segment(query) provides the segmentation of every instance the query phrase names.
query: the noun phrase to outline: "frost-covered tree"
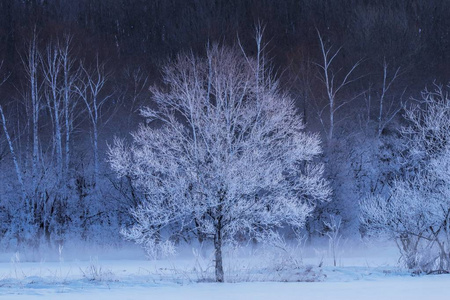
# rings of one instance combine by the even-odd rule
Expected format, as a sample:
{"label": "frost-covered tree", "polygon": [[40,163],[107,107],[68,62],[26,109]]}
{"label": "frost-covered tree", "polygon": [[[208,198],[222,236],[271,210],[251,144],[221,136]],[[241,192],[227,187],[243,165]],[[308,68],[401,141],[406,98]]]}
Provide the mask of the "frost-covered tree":
{"label": "frost-covered tree", "polygon": [[156,109],[145,107],[140,111],[148,121],[132,134],[133,144],[127,147],[122,140],[117,139],[109,151],[109,160],[112,167],[120,176],[131,176],[135,187],[145,194],[145,198],[132,212],[136,224],[123,232],[126,237],[143,245],[150,254],[162,248],[172,249],[175,239],[196,235],[213,240],[215,255],[215,271],[216,281],[223,282],[222,246],[238,237],[254,238],[263,240],[284,226],[303,227],[306,216],[313,210],[315,202],[328,200],[331,191],[323,177],[323,166],[314,162],[314,158],[321,153],[320,141],[317,135],[305,133],[302,119],[297,113],[293,102],[285,93],[281,92],[277,82],[257,60],[252,60],[234,49],[218,46],[208,48],[205,58],[182,54],[173,62],[163,68],[164,86],[151,88]]}
{"label": "frost-covered tree", "polygon": [[361,202],[361,219],[363,224],[371,233],[380,234],[387,234],[396,241],[403,259],[408,267],[417,271],[434,272],[450,272],[450,143],[450,99],[442,87],[438,86],[434,92],[424,92],[422,104],[406,109],[405,117],[409,125],[401,129],[402,141],[405,148],[402,154],[398,158],[404,170],[404,176],[394,181],[391,191],[391,195],[386,199],[379,196],[369,197]]}

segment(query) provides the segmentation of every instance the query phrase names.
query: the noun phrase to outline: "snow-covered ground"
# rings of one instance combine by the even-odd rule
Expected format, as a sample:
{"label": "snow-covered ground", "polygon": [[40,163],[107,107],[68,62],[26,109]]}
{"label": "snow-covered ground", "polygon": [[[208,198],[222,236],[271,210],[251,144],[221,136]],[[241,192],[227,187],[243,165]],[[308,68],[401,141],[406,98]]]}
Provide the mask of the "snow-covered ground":
{"label": "snow-covered ground", "polygon": [[217,284],[213,283],[202,283],[182,285],[166,284],[129,285],[125,284],[95,285],[80,284],[68,286],[43,287],[36,284],[35,288],[25,287],[19,287],[12,291],[1,291],[0,299],[109,299],[113,300],[138,299],[265,299],[306,299],[310,300],[319,299],[374,299],[378,300],[387,299],[406,299],[410,300],[417,299],[423,300],[430,299],[449,299],[448,286],[450,282],[450,276],[445,276],[407,277],[389,277],[372,280],[354,281],[349,282],[277,283],[273,282],[267,283],[258,282]]}
{"label": "snow-covered ground", "polygon": [[[0,299],[139,299],[322,299],[449,299],[450,275],[412,276],[398,266],[395,247],[381,247],[359,248],[349,247],[337,255],[337,267],[333,266],[331,254],[326,251],[315,248],[302,251],[302,268],[291,268],[294,258],[290,256],[272,255],[252,250],[228,253],[228,257],[225,261],[227,283],[219,284],[211,282],[213,275],[212,263],[208,257],[186,253],[176,258],[156,261],[145,260],[143,254],[136,250],[117,253],[86,250],[65,250],[59,255],[40,254],[41,260],[36,259],[37,254],[30,255],[17,253],[4,254],[0,256]],[[80,259],[75,259],[77,252]]]}

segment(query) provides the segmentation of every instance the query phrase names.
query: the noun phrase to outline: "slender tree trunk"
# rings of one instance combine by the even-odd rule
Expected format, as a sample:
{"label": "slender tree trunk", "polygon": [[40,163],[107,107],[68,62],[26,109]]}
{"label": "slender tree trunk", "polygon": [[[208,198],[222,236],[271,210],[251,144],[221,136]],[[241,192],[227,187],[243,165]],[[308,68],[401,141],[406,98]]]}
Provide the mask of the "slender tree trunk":
{"label": "slender tree trunk", "polygon": [[63,47],[60,48],[60,54],[62,59],[63,81],[63,108],[64,112],[63,116],[64,120],[64,139],[65,137],[64,146],[64,165],[63,169],[64,177],[62,178],[68,178],[70,159],[70,144],[72,125],[73,121],[71,115],[71,106],[74,101],[72,98],[72,94],[71,90],[73,87],[75,79],[78,78],[79,72],[78,70],[74,69],[74,58],[73,60],[70,53],[72,37],[71,35],[67,35],[64,42]]}
{"label": "slender tree trunk", "polygon": [[39,147],[38,131],[39,109],[40,109],[36,94],[38,89],[34,88],[36,84],[33,77],[32,82],[33,87],[32,94],[32,107],[33,132],[32,134],[33,138],[33,142],[32,165],[33,187],[33,189],[36,189],[37,183],[38,174],[37,174],[39,155]]}
{"label": "slender tree trunk", "polygon": [[334,99],[332,98],[329,99],[330,113],[330,122],[328,136],[328,141],[330,141],[333,139],[334,129],[334,108],[335,110]]}
{"label": "slender tree trunk", "polygon": [[94,160],[94,177],[95,185],[96,189],[97,189],[99,174],[99,162],[98,143],[98,132],[97,125],[95,122],[93,125],[93,140]]}
{"label": "slender tree trunk", "polygon": [[1,104],[0,106],[0,113],[2,120],[3,127],[6,137],[10,150],[11,156],[12,156],[18,180],[21,190],[23,200],[28,207],[26,192],[22,176],[22,172],[15,153],[13,144],[6,125],[6,120]]}
{"label": "slender tree trunk", "polygon": [[55,140],[56,148],[57,166],[58,176],[62,179],[63,170],[62,143],[61,125],[59,115],[60,115],[60,111],[59,104],[56,103],[57,99],[55,99],[54,107],[55,119]]}
{"label": "slender tree trunk", "polygon": [[222,225],[221,222],[221,218],[219,218],[216,227],[216,232],[214,236],[215,261],[215,270],[216,282],[224,282],[223,257],[222,259],[222,236],[221,229]]}
{"label": "slender tree trunk", "polygon": [[38,174],[39,156],[39,144],[38,129],[40,106],[40,102],[38,84],[38,77],[39,55],[37,47],[37,37],[35,31],[28,50],[28,55],[26,65],[27,70],[30,82],[31,111],[32,113],[32,148],[33,146],[32,155],[32,184],[33,192],[36,193],[37,191]]}
{"label": "slender tree trunk", "polygon": [[70,118],[69,110],[68,89],[66,85],[65,90],[64,108],[65,128],[65,152],[64,173],[64,177],[68,177],[69,170],[70,156],[70,132],[71,134],[70,122],[69,118]]}

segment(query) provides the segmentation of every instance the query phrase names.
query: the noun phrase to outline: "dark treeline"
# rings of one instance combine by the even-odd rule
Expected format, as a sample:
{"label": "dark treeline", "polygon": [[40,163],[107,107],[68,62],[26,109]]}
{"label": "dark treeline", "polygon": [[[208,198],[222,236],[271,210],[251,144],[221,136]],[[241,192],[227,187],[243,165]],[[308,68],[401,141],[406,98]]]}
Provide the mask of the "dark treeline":
{"label": "dark treeline", "polygon": [[395,132],[402,120],[402,106],[434,82],[445,84],[450,76],[450,0],[374,0],[282,0],[77,0],[0,0],[0,60],[2,60],[0,98],[3,119],[0,140],[0,167],[2,174],[0,189],[0,235],[4,248],[28,244],[37,245],[41,242],[62,243],[72,238],[98,242],[119,241],[119,228],[130,221],[128,210],[139,203],[140,195],[133,187],[131,178],[117,179],[107,165],[105,153],[115,134],[126,135],[141,121],[138,111],[139,107],[150,102],[149,86],[161,80],[160,67],[181,52],[192,51],[200,56],[208,45],[217,42],[231,45],[239,43],[246,55],[256,55],[255,30],[261,23],[264,28],[264,51],[282,83],[296,100],[309,129],[322,133],[327,176],[334,188],[333,201],[318,207],[306,227],[309,233],[323,232],[323,218],[331,214],[341,216],[350,233],[359,233],[358,200],[370,194],[384,193],[394,177],[401,173],[400,167],[394,164],[392,157],[398,149]]}
{"label": "dark treeline", "polygon": [[6,61],[13,63],[17,61],[17,49],[35,25],[42,36],[49,37],[68,30],[77,37],[77,41],[84,45],[83,51],[102,51],[114,60],[138,62],[142,65],[154,64],[183,50],[192,49],[196,52],[202,51],[208,41],[222,41],[235,42],[237,34],[248,47],[251,42],[254,25],[259,22],[267,25],[266,36],[271,41],[272,55],[281,66],[285,66],[294,56],[317,57],[317,38],[316,27],[334,45],[344,47],[343,55],[348,60],[363,58],[374,64],[385,57],[393,65],[407,65],[416,76],[446,77],[448,73],[445,63],[449,59],[450,2],[443,0],[422,1],[411,0],[391,1],[387,0],[367,1],[356,0],[336,1],[293,0],[241,1],[186,1],[180,0],[152,1],[137,0],[23,1],[2,0],[0,5],[1,21],[0,25],[3,56]]}

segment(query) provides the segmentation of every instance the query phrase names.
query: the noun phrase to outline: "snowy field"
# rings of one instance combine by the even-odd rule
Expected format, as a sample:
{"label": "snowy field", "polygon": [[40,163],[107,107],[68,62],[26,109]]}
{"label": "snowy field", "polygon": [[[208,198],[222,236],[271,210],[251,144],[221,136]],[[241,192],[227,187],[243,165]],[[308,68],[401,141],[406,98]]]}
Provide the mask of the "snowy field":
{"label": "snowy field", "polygon": [[[450,275],[412,276],[398,266],[396,249],[392,247],[364,248],[342,251],[337,256],[337,266],[334,268],[332,258],[327,251],[314,248],[301,251],[302,268],[290,268],[293,260],[301,258],[273,256],[253,250],[229,253],[225,261],[226,283],[220,284],[210,282],[214,275],[211,260],[195,252],[183,254],[176,258],[156,261],[148,261],[139,250],[115,251],[74,250],[70,251],[64,250],[59,254],[39,254],[27,255],[18,253],[2,254],[0,265],[0,299],[197,299],[392,299],[449,299]],[[40,260],[36,256],[47,257]],[[79,259],[74,259],[78,252]]]}
{"label": "snowy field", "polygon": [[378,300],[385,299],[448,299],[449,295],[448,288],[450,281],[450,276],[440,276],[438,277],[390,277],[346,282],[292,283],[263,283],[259,282],[245,283],[227,283],[223,284],[203,283],[182,285],[168,284],[153,284],[139,285],[119,284],[101,285],[75,284],[64,286],[49,287],[36,284],[36,287],[19,287],[13,290],[2,290],[1,299],[109,299],[113,300],[136,299],[310,299],[374,299]]}

